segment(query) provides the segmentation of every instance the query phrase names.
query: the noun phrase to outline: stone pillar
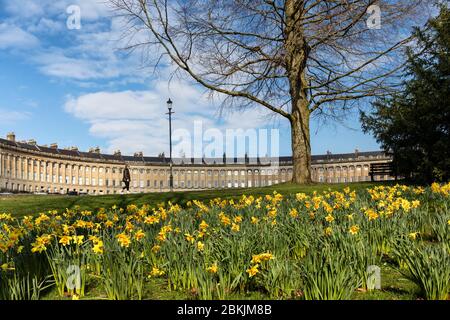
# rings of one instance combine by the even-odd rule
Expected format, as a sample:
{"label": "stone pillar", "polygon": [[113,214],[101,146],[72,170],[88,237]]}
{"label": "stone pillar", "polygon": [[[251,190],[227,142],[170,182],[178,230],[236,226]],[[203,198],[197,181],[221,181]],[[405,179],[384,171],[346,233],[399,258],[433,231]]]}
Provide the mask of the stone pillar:
{"label": "stone pillar", "polygon": [[59,172],[62,178],[62,180],[59,188],[59,192],[61,192],[61,188],[63,189],[62,191],[64,194],[65,190],[66,170],[66,165],[62,162],[59,163],[60,167]]}
{"label": "stone pillar", "polygon": [[16,160],[16,156],[14,155],[12,155],[11,160],[11,175],[13,179],[17,179],[17,170],[16,165],[17,167]]}

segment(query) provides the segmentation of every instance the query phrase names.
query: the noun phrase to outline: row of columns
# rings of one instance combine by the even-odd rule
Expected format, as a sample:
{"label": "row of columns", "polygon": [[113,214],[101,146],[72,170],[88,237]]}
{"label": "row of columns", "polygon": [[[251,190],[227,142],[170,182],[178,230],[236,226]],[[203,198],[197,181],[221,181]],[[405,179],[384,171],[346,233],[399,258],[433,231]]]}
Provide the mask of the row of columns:
{"label": "row of columns", "polygon": [[[107,193],[120,190],[124,164],[79,163],[55,159],[40,159],[30,156],[16,155],[10,152],[0,152],[0,188],[11,189],[12,184],[21,186],[22,191],[46,191],[50,188],[51,192],[64,192],[68,189],[93,193]],[[255,187],[269,185],[289,181],[292,177],[292,167],[288,166],[276,168],[270,167],[214,168],[206,167],[174,167],[174,188],[179,189],[189,189],[196,188],[207,189],[214,188]],[[313,165],[313,180],[319,182],[348,182],[365,180],[368,176],[369,166],[368,162],[359,164],[353,164]],[[132,164],[130,169],[132,178],[131,187],[134,191],[151,191],[168,189],[169,170],[165,167],[150,167],[142,165]],[[359,172],[357,167],[362,167]],[[350,170],[353,166],[354,170]]]}

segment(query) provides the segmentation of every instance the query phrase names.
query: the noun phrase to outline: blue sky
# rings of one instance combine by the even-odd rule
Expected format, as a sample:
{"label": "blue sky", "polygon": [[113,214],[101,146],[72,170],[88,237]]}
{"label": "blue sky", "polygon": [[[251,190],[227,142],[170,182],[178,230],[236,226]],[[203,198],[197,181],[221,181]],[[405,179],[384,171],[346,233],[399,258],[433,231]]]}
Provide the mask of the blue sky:
{"label": "blue sky", "polygon": [[[228,129],[275,128],[280,129],[280,155],[290,155],[290,133],[287,121],[280,118],[268,120],[264,110],[228,114],[219,118],[217,100],[210,100],[201,88],[185,81],[176,79],[169,83],[170,67],[164,67],[156,74],[141,67],[140,55],[129,55],[121,51],[121,22],[116,18],[112,18],[109,10],[101,1],[91,0],[0,0],[0,134],[3,138],[7,132],[14,131],[19,140],[35,139],[40,144],[58,143],[60,147],[78,146],[82,151],[94,146],[100,146],[105,153],[120,149],[125,155],[141,151],[150,156],[168,150],[165,101],[170,96],[174,102],[174,127],[192,131],[194,120],[202,120],[204,128],[216,128],[224,132]],[[356,148],[362,151],[378,150],[379,146],[372,137],[361,132],[358,116],[354,114],[348,117],[345,125],[331,123],[319,128],[316,122],[312,123],[311,137],[313,154],[321,154],[329,150],[334,153],[351,152]],[[81,30],[69,30],[66,25],[67,17],[66,8],[73,3],[81,7]]]}

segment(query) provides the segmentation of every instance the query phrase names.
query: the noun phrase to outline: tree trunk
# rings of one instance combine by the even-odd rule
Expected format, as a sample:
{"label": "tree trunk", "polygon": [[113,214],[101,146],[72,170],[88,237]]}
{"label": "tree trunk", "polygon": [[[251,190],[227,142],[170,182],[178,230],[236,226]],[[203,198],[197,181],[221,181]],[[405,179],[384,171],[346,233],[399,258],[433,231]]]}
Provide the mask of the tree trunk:
{"label": "tree trunk", "polygon": [[310,48],[306,41],[302,24],[302,18],[304,1],[296,0],[285,0],[285,7],[286,23],[285,32],[285,40],[286,68],[289,80],[291,100],[291,114],[289,119],[291,124],[292,145],[293,167],[293,182],[301,184],[311,183],[311,154],[309,122],[310,120],[310,114],[307,89],[308,83],[306,76],[306,72],[307,60],[309,56]]}
{"label": "tree trunk", "polygon": [[311,177],[311,156],[310,133],[309,120],[310,122],[310,113],[307,102],[299,100],[292,107],[293,109],[291,121],[292,152],[293,160],[293,173],[292,182],[302,184],[307,184],[312,182]]}

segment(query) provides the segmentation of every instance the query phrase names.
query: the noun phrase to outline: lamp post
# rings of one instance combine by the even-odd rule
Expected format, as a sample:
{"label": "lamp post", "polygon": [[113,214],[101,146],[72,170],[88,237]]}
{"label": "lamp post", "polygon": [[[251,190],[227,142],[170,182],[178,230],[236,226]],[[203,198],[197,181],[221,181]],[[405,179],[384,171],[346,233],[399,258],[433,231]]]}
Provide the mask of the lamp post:
{"label": "lamp post", "polygon": [[173,103],[170,98],[169,99],[167,102],[168,113],[165,113],[169,115],[169,131],[170,151],[170,172],[169,183],[170,191],[173,191],[173,181],[172,154],[172,134],[171,117],[174,112],[172,112],[172,107]]}

